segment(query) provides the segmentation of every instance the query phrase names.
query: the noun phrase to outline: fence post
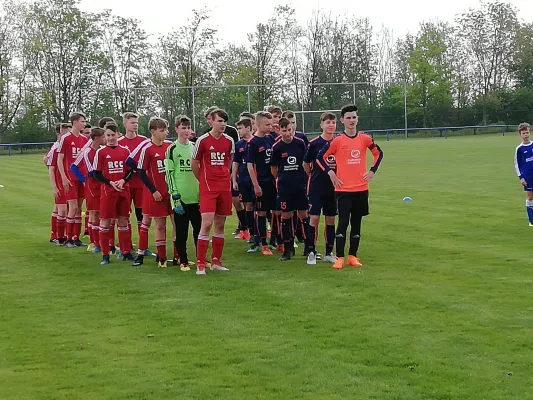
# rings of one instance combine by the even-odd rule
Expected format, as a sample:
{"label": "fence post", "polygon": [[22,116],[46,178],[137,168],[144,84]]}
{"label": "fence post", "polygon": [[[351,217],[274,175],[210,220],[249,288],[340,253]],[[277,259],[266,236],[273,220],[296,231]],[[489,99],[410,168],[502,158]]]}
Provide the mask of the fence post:
{"label": "fence post", "polygon": [[132,90],[134,90],[134,105],[135,113],[139,114],[138,113],[138,98],[137,89],[136,87]]}
{"label": "fence post", "polygon": [[247,89],[247,94],[248,108],[248,112],[251,112],[251,98],[250,87],[248,84]]}
{"label": "fence post", "polygon": [[353,88],[353,104],[356,104],[356,87],[355,83],[352,84]]}
{"label": "fence post", "polygon": [[8,156],[11,156],[11,145],[8,145]]}
{"label": "fence post", "polygon": [[448,137],[448,130],[447,127],[444,131],[444,136],[446,140]]}
{"label": "fence post", "polygon": [[506,126],[503,126],[502,129],[502,136],[506,136],[505,135]]}
{"label": "fence post", "polygon": [[389,141],[390,141],[390,133],[388,129],[386,132],[386,140]]}
{"label": "fence post", "polygon": [[194,85],[191,89],[192,103],[192,111],[193,127],[193,131],[197,132],[196,131],[196,122],[195,97],[195,92]]}

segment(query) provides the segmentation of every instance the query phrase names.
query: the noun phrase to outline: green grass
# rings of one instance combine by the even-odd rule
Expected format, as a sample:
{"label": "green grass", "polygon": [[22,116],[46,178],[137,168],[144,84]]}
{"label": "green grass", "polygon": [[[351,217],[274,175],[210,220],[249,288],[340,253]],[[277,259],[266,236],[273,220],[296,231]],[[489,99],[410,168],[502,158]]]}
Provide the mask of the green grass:
{"label": "green grass", "polygon": [[[138,271],[117,260],[108,268],[100,267],[98,258],[81,249],[58,248],[48,243],[51,202],[42,156],[0,157],[0,250],[0,399],[465,399],[524,399],[533,397],[533,375],[532,228],[528,228],[524,207],[524,195],[514,174],[512,157],[518,138],[513,135],[380,142],[386,156],[371,188],[371,215],[364,220],[360,255],[365,268],[336,271],[324,264],[310,269],[301,256],[287,264],[245,253],[245,244],[229,238],[224,258],[231,270],[230,274],[210,273],[204,278],[170,269],[160,270],[150,263]],[[413,197],[412,203],[401,202],[404,195]],[[229,222],[227,238],[236,223]]]}

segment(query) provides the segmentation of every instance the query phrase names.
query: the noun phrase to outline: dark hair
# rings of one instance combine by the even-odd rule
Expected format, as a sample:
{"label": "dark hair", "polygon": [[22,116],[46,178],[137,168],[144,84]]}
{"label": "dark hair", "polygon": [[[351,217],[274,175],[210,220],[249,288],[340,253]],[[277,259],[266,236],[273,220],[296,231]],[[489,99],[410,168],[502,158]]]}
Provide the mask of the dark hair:
{"label": "dark hair", "polygon": [[114,132],[114,133],[118,133],[119,130],[118,127],[114,121],[106,123],[105,127],[105,130],[110,130]]}
{"label": "dark hair", "polygon": [[279,121],[278,123],[279,127],[283,129],[283,128],[287,128],[291,123],[289,119],[285,117],[282,117]]}
{"label": "dark hair", "polygon": [[526,131],[530,129],[530,124],[525,122],[521,123],[520,123],[518,127],[518,132],[521,133],[522,131]]}
{"label": "dark hair", "polygon": [[103,128],[96,127],[92,127],[94,128],[91,128],[90,138],[93,140],[97,137],[99,137],[103,136],[105,132]]}
{"label": "dark hair", "polygon": [[295,113],[293,111],[287,110],[282,113],[282,117],[290,119],[295,118]]}
{"label": "dark hair", "polygon": [[98,122],[98,127],[103,128],[105,128],[106,124],[110,122],[116,123],[115,122],[115,120],[111,117],[102,117]]}
{"label": "dark hair", "polygon": [[184,115],[178,115],[175,119],[175,126],[176,128],[180,126],[181,125],[187,126],[191,126],[191,119],[188,117]]}
{"label": "dark hair", "polygon": [[244,118],[240,120],[236,123],[236,126],[243,126],[247,128],[252,128],[252,122],[251,120],[247,118]]}
{"label": "dark hair", "polygon": [[255,116],[251,113],[246,111],[242,111],[239,116],[241,120],[242,119],[245,118],[253,120],[255,119]]}
{"label": "dark hair", "polygon": [[267,111],[272,114],[282,114],[282,110],[279,106],[271,105],[267,107]]}
{"label": "dark hair", "polygon": [[91,124],[86,123],[88,124],[85,125],[85,129],[89,129],[92,128]]}
{"label": "dark hair", "polygon": [[228,121],[229,117],[226,111],[222,109],[218,108],[217,108],[209,116],[211,120],[214,120],[214,116],[217,116],[221,118],[226,122]]}
{"label": "dark hair", "polygon": [[336,116],[334,113],[330,112],[325,112],[321,114],[320,119],[321,122],[329,120],[333,120],[334,121],[336,120]]}
{"label": "dark hair", "polygon": [[57,123],[55,126],[55,133],[58,134],[60,133],[62,126],[62,124],[61,123]]}
{"label": "dark hair", "polygon": [[85,119],[86,119],[86,115],[80,112],[74,112],[70,114],[70,119],[71,123],[75,123],[73,122],[77,121],[82,118]]}
{"label": "dark hair", "polygon": [[168,127],[168,123],[165,119],[158,117],[152,117],[149,121],[149,130],[155,130],[159,129],[166,128]]}
{"label": "dark hair", "polygon": [[343,106],[340,113],[341,117],[342,119],[346,113],[351,112],[357,112],[358,110],[358,109],[357,105],[353,104],[349,105],[345,105],[344,108]]}
{"label": "dark hair", "polygon": [[216,106],[210,106],[204,113],[204,116],[206,119],[216,110],[220,108]]}

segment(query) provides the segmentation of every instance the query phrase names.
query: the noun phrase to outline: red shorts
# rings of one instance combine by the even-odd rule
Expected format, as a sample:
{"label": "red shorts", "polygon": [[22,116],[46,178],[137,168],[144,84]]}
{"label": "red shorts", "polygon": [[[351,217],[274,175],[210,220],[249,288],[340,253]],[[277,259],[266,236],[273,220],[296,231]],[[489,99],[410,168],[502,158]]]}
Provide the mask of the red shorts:
{"label": "red shorts", "polygon": [[153,218],[161,218],[166,217],[172,214],[172,210],[170,201],[170,197],[163,197],[161,201],[155,201],[152,196],[150,192],[148,192],[151,198],[148,203],[148,207],[145,209],[143,206],[143,214],[148,215]]}
{"label": "red shorts", "polygon": [[92,188],[88,185],[87,184],[86,191],[86,210],[89,211],[99,211],[100,209],[100,200],[101,194],[100,187],[97,189],[93,187]]}
{"label": "red shorts", "polygon": [[63,188],[60,184],[56,183],[59,193],[59,196],[56,198],[54,198],[55,204],[58,205],[66,205],[67,203],[67,199]]}
{"label": "red shorts", "polygon": [[200,213],[214,213],[220,216],[232,216],[232,195],[231,191],[223,192],[200,192]]}
{"label": "red shorts", "polygon": [[111,187],[106,187],[101,189],[100,206],[100,219],[116,219],[120,217],[129,217],[131,209],[131,200],[129,196],[129,189],[122,192],[117,192]]}
{"label": "red shorts", "polygon": [[143,208],[144,194],[144,188],[138,188],[130,187],[130,197],[133,203],[135,208]]}
{"label": "red shorts", "polygon": [[74,200],[83,199],[85,196],[84,189],[84,185],[81,181],[73,179],[70,179],[71,184],[72,184],[69,189],[66,193],[66,199],[69,200]]}

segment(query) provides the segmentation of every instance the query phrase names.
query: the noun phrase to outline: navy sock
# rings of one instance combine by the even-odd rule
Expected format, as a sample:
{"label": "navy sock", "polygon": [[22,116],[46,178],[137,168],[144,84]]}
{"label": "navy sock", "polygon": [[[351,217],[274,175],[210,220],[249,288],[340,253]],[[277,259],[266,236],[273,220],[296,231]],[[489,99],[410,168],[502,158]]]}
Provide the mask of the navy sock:
{"label": "navy sock", "polygon": [[333,225],[326,225],[326,255],[331,254],[333,251],[335,239],[335,226]]}
{"label": "navy sock", "polygon": [[315,238],[316,240],[316,228],[313,226],[309,224],[307,229],[306,240],[307,247],[309,252],[311,252],[315,253],[316,251],[315,247],[316,245]]}
{"label": "navy sock", "polygon": [[266,231],[267,233],[266,224],[266,217],[264,216],[258,216],[257,219],[257,234],[261,241],[261,245],[264,246],[268,245],[266,238]]}

